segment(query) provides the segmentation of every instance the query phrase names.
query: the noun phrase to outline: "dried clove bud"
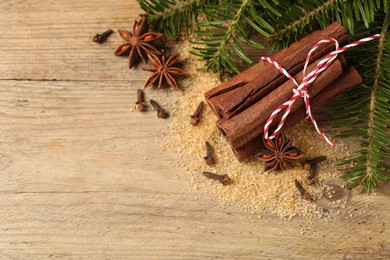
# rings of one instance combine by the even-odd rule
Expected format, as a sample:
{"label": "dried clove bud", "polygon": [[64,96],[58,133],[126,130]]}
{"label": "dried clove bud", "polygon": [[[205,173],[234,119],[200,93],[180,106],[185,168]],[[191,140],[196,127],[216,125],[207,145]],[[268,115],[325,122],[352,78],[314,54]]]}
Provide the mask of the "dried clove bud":
{"label": "dried clove bud", "polygon": [[110,29],[106,31],[101,34],[97,34],[93,37],[92,41],[101,44],[105,42],[106,40],[106,39],[114,32]]}
{"label": "dried clove bud", "polygon": [[309,201],[312,201],[312,198],[311,197],[307,192],[302,186],[300,182],[296,179],[295,180],[295,185],[299,192],[300,192],[301,198]]}
{"label": "dried clove bud", "polygon": [[305,169],[309,169],[309,173],[307,177],[308,184],[311,185],[315,183],[315,176],[318,171],[318,164],[323,161],[326,160],[326,156],[318,156],[320,157],[316,157],[310,160],[307,160],[304,166]]}
{"label": "dried clove bud", "polygon": [[198,106],[196,110],[193,115],[191,115],[189,120],[190,124],[194,126],[198,124],[199,122],[199,118],[203,108],[203,103],[204,105],[203,101],[201,101]]}
{"label": "dried clove bud", "polygon": [[144,102],[144,93],[142,89],[137,89],[137,98],[136,105],[135,107],[137,111],[145,111],[146,109],[146,104]]}
{"label": "dried clove bud", "polygon": [[168,117],[168,113],[162,108],[161,107],[155,100],[151,99],[150,98],[150,103],[157,112],[157,117],[160,118],[166,118]]}
{"label": "dried clove bud", "polygon": [[214,164],[214,160],[211,153],[211,146],[208,141],[205,142],[206,146],[206,157],[205,155],[204,159],[207,165],[211,165]]}
{"label": "dried clove bud", "polygon": [[209,172],[203,172],[203,175],[208,178],[211,179],[217,180],[223,184],[224,185],[228,185],[232,183],[232,181],[228,175],[226,174],[221,175]]}

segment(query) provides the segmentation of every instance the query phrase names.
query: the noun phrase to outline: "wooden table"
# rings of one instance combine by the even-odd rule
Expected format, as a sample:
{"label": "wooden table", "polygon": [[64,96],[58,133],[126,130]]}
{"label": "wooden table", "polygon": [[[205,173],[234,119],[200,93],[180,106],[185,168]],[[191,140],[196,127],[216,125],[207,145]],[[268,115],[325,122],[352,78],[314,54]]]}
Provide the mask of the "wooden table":
{"label": "wooden table", "polygon": [[173,155],[167,152],[161,153],[156,139],[160,134],[159,127],[168,121],[155,120],[155,113],[147,113],[141,120],[138,113],[131,111],[135,98],[135,89],[142,87],[147,74],[141,70],[128,70],[126,60],[115,57],[112,53],[121,42],[119,36],[112,37],[102,47],[90,41],[93,35],[106,29],[132,29],[133,21],[141,11],[135,0],[114,0],[20,1],[2,0],[0,4],[0,230],[0,259],[249,259],[302,259],[359,259],[390,258],[390,212],[389,185],[383,185],[374,195],[354,194],[350,208],[363,212],[348,219],[342,218],[338,221],[308,220],[297,218],[285,222],[275,216],[265,214],[260,220],[234,206],[224,207],[207,196],[198,197],[203,191],[183,192],[190,178],[180,169],[172,167]]}

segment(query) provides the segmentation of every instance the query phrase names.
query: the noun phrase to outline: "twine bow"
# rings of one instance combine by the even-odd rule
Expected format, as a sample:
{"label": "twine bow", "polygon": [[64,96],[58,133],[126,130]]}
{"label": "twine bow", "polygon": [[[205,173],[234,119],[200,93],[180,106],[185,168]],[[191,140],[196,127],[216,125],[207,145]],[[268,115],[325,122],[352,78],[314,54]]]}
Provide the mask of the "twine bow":
{"label": "twine bow", "polygon": [[[310,106],[310,96],[308,92],[308,89],[312,83],[316,80],[316,78],[332,64],[339,54],[350,48],[375,39],[379,38],[381,34],[377,34],[361,39],[345,46],[340,48],[337,40],[333,38],[328,38],[320,41],[312,47],[306,58],[303,71],[303,78],[301,83],[299,83],[277,62],[269,57],[263,56],[260,60],[265,60],[272,64],[295,84],[298,88],[294,89],[292,97],[277,108],[268,119],[264,127],[264,135],[265,139],[272,139],[279,133],[285,122],[294,104],[295,100],[302,96],[304,100],[307,117],[310,117],[311,121],[319,135],[329,144],[335,147],[335,143],[328,139],[325,135],[319,128],[312,114]],[[333,43],[335,44],[335,50],[324,57],[324,59],[320,60],[310,73],[306,75],[306,70],[313,52],[322,44],[327,43]],[[277,127],[271,136],[268,136],[269,127],[275,118],[283,109],[285,111]]]}

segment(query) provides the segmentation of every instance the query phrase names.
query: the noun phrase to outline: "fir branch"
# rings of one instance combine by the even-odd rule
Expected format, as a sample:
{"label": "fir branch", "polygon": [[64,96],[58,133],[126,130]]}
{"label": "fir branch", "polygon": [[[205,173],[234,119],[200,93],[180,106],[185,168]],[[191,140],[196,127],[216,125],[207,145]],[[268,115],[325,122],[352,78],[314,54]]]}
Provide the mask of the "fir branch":
{"label": "fir branch", "polygon": [[379,26],[371,25],[372,30],[363,30],[357,38],[369,35],[380,30],[381,34],[379,41],[357,47],[346,52],[346,57],[350,59],[363,77],[363,84],[358,88],[347,93],[340,98],[338,104],[333,103],[333,109],[327,109],[337,115],[333,121],[333,126],[341,132],[337,136],[348,137],[358,137],[361,141],[361,148],[353,153],[352,157],[342,161],[341,163],[352,163],[355,165],[346,169],[343,178],[350,181],[350,189],[359,185],[369,193],[378,186],[381,181],[390,180],[390,166],[385,160],[390,158],[390,142],[389,138],[390,134],[389,128],[390,116],[390,38],[388,33],[389,15],[389,10],[385,16],[377,16],[376,19]]}
{"label": "fir branch", "polygon": [[[242,59],[249,63],[253,62],[248,57],[241,45],[239,41],[243,39],[246,40],[247,36],[242,33],[243,25],[241,21],[248,4],[248,0],[243,0],[240,5],[231,3],[228,8],[221,8],[218,4],[208,6],[209,9],[205,11],[206,15],[212,16],[211,21],[199,23],[196,25],[201,28],[205,28],[205,30],[196,30],[195,33],[199,36],[203,36],[199,42],[193,42],[197,44],[207,45],[205,47],[196,48],[192,53],[206,59],[205,68],[217,72],[224,70],[230,73],[240,73],[235,63],[235,58],[233,54],[234,52]],[[233,17],[230,21],[228,17]]]}
{"label": "fir branch", "polygon": [[[246,61],[251,62],[241,45],[245,44],[259,48],[264,47],[259,43],[250,39],[250,31],[254,30],[268,39],[271,51],[286,47],[317,29],[325,27],[337,20],[347,29],[350,35],[354,35],[356,24],[363,22],[366,27],[372,22],[376,14],[382,10],[386,13],[389,7],[388,0],[287,0],[283,1],[273,0],[137,0],[140,4],[154,30],[162,32],[167,36],[176,40],[179,33],[184,29],[188,33],[196,31],[197,42],[203,44],[208,47],[193,50],[193,53],[199,56],[206,61],[205,67],[216,72],[226,71],[238,73],[236,58]],[[224,21],[227,26],[216,25],[216,21]],[[198,16],[202,16],[206,19],[199,24]],[[218,48],[215,43],[224,40]],[[213,42],[212,46],[208,46],[208,42]],[[193,24],[197,24],[196,29]],[[200,34],[199,30],[204,30]]]}
{"label": "fir branch", "polygon": [[385,17],[385,22],[383,26],[382,25],[381,35],[378,46],[378,54],[376,62],[376,66],[374,76],[374,81],[371,90],[369,110],[368,128],[367,133],[368,131],[368,136],[367,159],[367,165],[366,174],[367,178],[371,178],[374,173],[371,166],[369,162],[373,161],[373,157],[374,135],[376,126],[375,121],[375,116],[377,112],[378,100],[377,101],[378,95],[378,91],[381,74],[383,63],[382,63],[384,48],[384,44],[387,33],[387,29],[388,25],[388,13],[386,19]]}
{"label": "fir branch", "polygon": [[[388,155],[385,150],[390,146],[390,142],[389,140],[384,148],[380,135],[382,135],[388,138],[389,134],[387,122],[389,122],[389,101],[390,95],[384,96],[390,92],[390,81],[387,77],[388,77],[388,61],[386,65],[384,54],[390,55],[390,49],[385,49],[385,41],[387,41],[387,48],[390,48],[390,40],[388,36],[389,12],[387,12],[382,28],[378,46],[378,55],[377,57],[374,78],[371,90],[369,109],[367,136],[368,136],[367,145],[366,171],[364,176],[356,179],[355,182],[359,181],[368,192],[377,187],[381,180],[390,180],[390,176],[381,171],[383,164],[383,158],[378,157],[378,153],[382,152]],[[385,109],[387,113],[383,114],[381,108]],[[385,119],[384,124],[383,125],[378,123]],[[384,102],[380,100],[386,100]]]}
{"label": "fir branch", "polygon": [[186,33],[188,34],[192,25],[196,19],[200,8],[205,4],[206,0],[137,0],[141,7],[146,13],[146,15],[151,26],[158,32],[163,32],[165,36],[169,37],[176,40],[178,36],[178,33],[182,31],[183,27]]}
{"label": "fir branch", "polygon": [[191,52],[206,61],[205,68],[219,73],[223,72],[236,73],[240,73],[236,63],[238,58],[250,64],[252,61],[248,56],[243,46],[244,44],[262,49],[263,45],[249,38],[252,30],[268,38],[275,30],[273,26],[262,16],[265,12],[275,17],[281,16],[281,6],[285,7],[287,4],[279,4],[277,0],[270,2],[263,0],[244,0],[240,1],[236,0],[221,0],[214,3],[209,3],[202,8],[202,13],[205,17],[205,21],[200,22],[196,24],[197,30],[194,31],[197,38],[193,43],[201,45],[201,47],[197,47]]}
{"label": "fir branch", "polygon": [[307,0],[298,0],[296,4],[292,4],[285,10],[285,14],[276,27],[276,33],[270,36],[269,40],[272,51],[287,47],[293,42],[300,39],[310,33],[314,30],[320,28],[324,28],[333,22],[337,21],[344,26],[350,35],[355,35],[355,30],[356,24],[363,22],[367,29],[374,20],[375,15],[382,10],[385,14],[388,9],[388,0],[359,0],[319,0],[315,1]]}
{"label": "fir branch", "polygon": [[[302,15],[299,19],[295,20],[283,27],[278,29],[276,33],[270,36],[270,42],[273,48],[273,50],[278,49],[282,47],[287,47],[291,42],[291,40],[285,40],[292,38],[285,36],[292,32],[296,33],[301,30],[308,24],[307,21],[315,20],[315,17],[330,8],[337,4],[339,0],[329,0],[324,2],[313,10],[310,9],[305,1],[300,1],[300,6],[291,6],[289,13],[291,13],[291,9],[294,9],[295,12],[297,8],[298,9],[304,8],[307,8],[302,10]],[[328,26],[331,22],[330,20],[326,24],[322,24],[322,28]],[[297,39],[297,36],[293,37],[293,38]],[[296,29],[300,27],[300,30]],[[303,35],[300,36],[303,37]]]}

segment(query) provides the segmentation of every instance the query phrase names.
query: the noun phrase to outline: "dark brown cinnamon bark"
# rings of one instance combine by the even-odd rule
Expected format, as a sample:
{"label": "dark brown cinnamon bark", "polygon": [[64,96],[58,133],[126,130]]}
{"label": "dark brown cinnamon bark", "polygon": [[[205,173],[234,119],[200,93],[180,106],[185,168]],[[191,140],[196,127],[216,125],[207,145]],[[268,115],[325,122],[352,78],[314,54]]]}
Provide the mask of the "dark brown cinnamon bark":
{"label": "dark brown cinnamon bark", "polygon": [[[353,67],[349,67],[346,71],[328,86],[320,92],[314,97],[310,101],[311,105],[311,109],[313,112],[317,110],[338,95],[347,91],[350,89],[359,85],[362,83],[362,79],[357,71]],[[247,158],[251,155],[255,153],[261,146],[262,141],[260,137],[258,137],[243,146],[239,148],[232,148],[233,151],[238,160],[241,161]],[[283,127],[283,129],[291,128],[306,117],[306,113],[305,108],[303,103],[296,111],[290,114]],[[280,122],[280,117],[273,122],[273,126],[275,126]],[[257,127],[263,130],[265,122]]]}
{"label": "dark brown cinnamon bark", "polygon": [[[261,135],[263,129],[258,126],[265,123],[273,111],[282,104],[290,99],[292,95],[292,90],[296,88],[293,82],[289,80],[270,93],[265,97],[253,105],[231,119],[224,118],[217,120],[217,126],[224,135],[232,148],[238,148],[246,144],[255,138]],[[322,73],[318,77],[311,85],[309,89],[309,95],[313,97],[332,82],[344,72],[340,61],[345,59],[339,54],[339,58]],[[290,113],[293,113],[299,106],[303,104],[303,100],[299,97],[295,102],[293,109]],[[295,77],[299,83],[303,77],[303,72],[299,72]],[[308,71],[310,71],[316,66],[317,62],[308,67]]]}
{"label": "dark brown cinnamon bark", "polygon": [[[260,62],[225,82],[205,93],[206,100],[216,115],[220,118],[230,118],[240,113],[258,101],[273,90],[285,82],[288,79],[272,65],[267,62]],[[340,42],[346,41],[347,37],[344,28],[336,22],[321,31],[316,31],[293,44],[288,48],[281,50],[271,57],[284,67],[292,76],[303,69],[304,63],[307,55],[312,46],[320,40],[331,37],[336,39]],[[313,61],[323,56],[334,49],[334,44],[323,44],[314,52],[311,60]]]}

